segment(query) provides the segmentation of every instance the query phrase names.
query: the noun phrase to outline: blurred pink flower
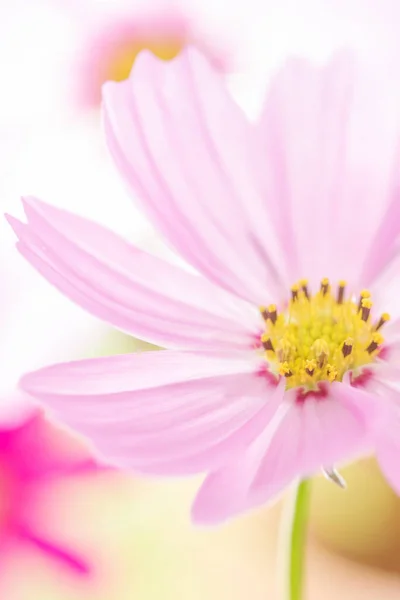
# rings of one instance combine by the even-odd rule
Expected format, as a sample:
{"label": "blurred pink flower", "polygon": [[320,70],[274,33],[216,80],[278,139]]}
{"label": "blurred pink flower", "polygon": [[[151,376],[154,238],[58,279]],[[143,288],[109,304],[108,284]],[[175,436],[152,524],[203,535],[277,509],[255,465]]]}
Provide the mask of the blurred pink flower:
{"label": "blurred pink flower", "polygon": [[[59,290],[88,311],[133,335],[169,349],[54,365],[23,377],[22,389],[36,396],[69,426],[87,436],[111,463],[143,473],[174,476],[208,471],[193,508],[194,519],[201,522],[217,522],[270,500],[295,478],[307,476],[376,448],[383,469],[396,490],[400,493],[399,444],[399,397],[392,384],[399,380],[400,322],[398,291],[393,287],[399,263],[398,249],[400,201],[395,157],[400,123],[394,126],[380,104],[378,86],[366,88],[348,56],[340,56],[321,69],[301,60],[291,60],[272,80],[260,121],[253,126],[225,90],[221,76],[193,49],[166,65],[146,52],[139,57],[128,82],[107,84],[104,89],[105,131],[113,157],[127,183],[156,227],[192,268],[182,268],[139,250],[103,227],[30,198],[24,200],[27,225],[10,217],[22,255]],[[384,311],[393,307],[397,319],[392,324]]]}
{"label": "blurred pink flower", "polygon": [[24,544],[46,555],[49,559],[62,565],[80,575],[88,575],[91,569],[87,557],[82,556],[74,550],[66,547],[41,532],[37,525],[38,517],[47,509],[43,503],[45,496],[43,492],[50,483],[60,478],[71,476],[78,476],[95,472],[95,464],[76,443],[46,422],[42,415],[37,412],[22,424],[11,426],[0,425],[0,570],[6,567],[8,553],[13,552],[17,545]]}
{"label": "blurred pink flower", "polygon": [[136,56],[144,49],[150,50],[161,59],[168,60],[176,56],[189,44],[195,45],[207,55],[214,65],[223,70],[228,66],[229,61],[226,51],[222,51],[222,43],[213,42],[205,31],[201,32],[190,6],[185,9],[176,7],[173,3],[161,5],[158,1],[144,4],[121,1],[100,4],[89,0],[75,4],[70,2],[66,4],[66,8],[77,23],[80,33],[71,65],[71,81],[78,105],[82,107],[99,105],[101,100],[101,85],[108,80],[122,81],[128,77]]}
{"label": "blurred pink flower", "polygon": [[0,98],[0,124],[24,124],[34,131],[43,123],[58,123],[71,116],[76,117],[76,109],[99,106],[101,85],[105,80],[127,76],[137,52],[145,47],[167,57],[182,48],[189,42],[196,45],[209,55],[222,68],[226,68],[229,55],[223,27],[214,27],[213,11],[199,4],[196,9],[193,3],[157,0],[33,0],[16,0],[0,7],[0,62],[3,78],[7,83]]}
{"label": "blurred pink flower", "polygon": [[101,84],[108,80],[120,80],[128,77],[134,59],[142,49],[150,49],[163,58],[170,58],[189,44],[198,48],[222,71],[270,73],[289,54],[297,53],[314,58],[325,57],[341,46],[350,47],[368,58],[370,63],[376,61],[377,69],[388,74],[396,65],[399,47],[396,24],[400,15],[396,0],[303,0],[301,5],[294,0],[252,0],[244,1],[220,0],[216,3],[203,0],[55,0],[52,4],[58,4],[73,33],[70,37],[71,52],[66,65],[70,75],[66,92],[72,91],[79,107],[99,105]]}

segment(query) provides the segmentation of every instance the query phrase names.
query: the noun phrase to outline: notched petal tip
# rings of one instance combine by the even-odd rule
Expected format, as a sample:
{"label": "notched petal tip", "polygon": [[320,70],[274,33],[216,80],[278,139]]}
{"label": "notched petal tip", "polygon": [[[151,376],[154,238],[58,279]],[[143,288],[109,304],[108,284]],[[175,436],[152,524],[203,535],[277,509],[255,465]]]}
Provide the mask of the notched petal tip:
{"label": "notched petal tip", "polygon": [[46,204],[35,197],[30,195],[26,195],[28,196],[21,196],[21,202],[25,212],[26,213],[29,209],[38,208],[42,205]]}
{"label": "notched petal tip", "polygon": [[45,202],[34,196],[21,196],[21,200],[28,224],[35,219],[36,215],[47,219],[47,217],[51,218],[53,215],[57,215],[61,216],[64,214],[70,214],[66,210],[58,208]]}
{"label": "notched petal tip", "polygon": [[6,220],[11,227],[14,232],[19,240],[21,238],[21,234],[23,234],[25,227],[26,229],[26,224],[18,219],[12,215],[5,213],[4,216]]}
{"label": "notched petal tip", "polygon": [[43,202],[32,196],[22,196],[21,201],[27,221],[26,223],[8,213],[4,213],[4,217],[11,227],[20,240],[24,232],[25,234],[29,224],[29,217],[34,211],[38,211],[42,208],[46,208],[46,203]]}
{"label": "notched petal tip", "polygon": [[107,81],[102,86],[102,99],[103,115],[107,110],[110,102],[113,102],[115,95],[121,93],[122,90],[130,86],[132,82],[149,82],[156,77],[161,77],[169,71],[176,69],[177,65],[190,63],[192,66],[201,63],[208,65],[210,69],[214,68],[212,62],[207,59],[208,58],[194,46],[186,46],[179,54],[170,60],[166,61],[157,56],[148,49],[141,50],[134,62],[128,79],[119,82],[113,81]]}
{"label": "notched petal tip", "polygon": [[202,63],[207,65],[212,69],[214,68],[212,62],[208,60],[206,56],[193,45],[190,45],[183,48],[175,57],[170,60],[166,61],[154,54],[151,50],[147,49],[141,50],[134,62],[128,79],[119,82],[111,81],[105,82],[102,86],[102,98],[104,102],[110,94],[112,94],[118,89],[129,86],[130,82],[149,81],[155,76],[161,76],[168,71],[175,69],[177,64],[191,63],[192,65]]}

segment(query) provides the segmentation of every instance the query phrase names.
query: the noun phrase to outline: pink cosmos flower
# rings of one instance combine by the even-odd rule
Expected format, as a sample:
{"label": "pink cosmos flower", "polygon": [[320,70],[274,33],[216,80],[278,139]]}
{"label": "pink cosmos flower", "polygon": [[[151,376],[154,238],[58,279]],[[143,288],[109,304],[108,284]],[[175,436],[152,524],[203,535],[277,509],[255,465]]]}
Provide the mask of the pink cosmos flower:
{"label": "pink cosmos flower", "polygon": [[6,567],[9,554],[20,544],[45,554],[48,558],[80,575],[89,575],[91,568],[87,559],[72,549],[63,546],[56,540],[48,537],[48,533],[42,534],[37,525],[37,516],[43,514],[46,488],[51,482],[63,477],[84,475],[95,471],[95,465],[76,443],[72,444],[70,439],[45,421],[42,415],[37,412],[28,419],[18,425],[1,426],[0,435],[0,570]]}
{"label": "pink cosmos flower", "polygon": [[[192,509],[195,521],[215,523],[268,501],[292,481],[374,450],[389,481],[400,493],[399,440],[400,398],[393,385],[399,380],[400,320],[397,290],[392,286],[399,264],[399,199],[395,152],[398,130],[388,123],[388,114],[376,103],[378,89],[370,85],[364,94],[351,60],[341,55],[321,69],[300,60],[289,61],[271,82],[260,121],[250,124],[225,88],[221,76],[193,49],[167,64],[146,53],[141,54],[128,81],[106,84],[104,91],[104,126],[111,153],[129,187],[159,231],[192,268],[183,268],[146,253],[96,224],[31,198],[23,199],[27,224],[8,217],[17,235],[19,252],[58,289],[93,314],[131,334],[168,350],[59,364],[24,376],[21,386],[36,396],[64,422],[87,437],[109,462],[142,473],[173,476],[208,472]],[[385,312],[389,306],[395,310],[395,321]]]}

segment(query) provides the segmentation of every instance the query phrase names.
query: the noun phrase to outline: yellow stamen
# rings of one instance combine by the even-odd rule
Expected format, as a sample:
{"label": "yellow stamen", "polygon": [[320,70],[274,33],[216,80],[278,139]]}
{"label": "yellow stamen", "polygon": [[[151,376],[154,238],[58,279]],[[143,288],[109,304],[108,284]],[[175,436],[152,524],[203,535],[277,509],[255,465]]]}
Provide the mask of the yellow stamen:
{"label": "yellow stamen", "polygon": [[292,295],[292,300],[295,301],[298,299],[299,286],[296,284],[294,285],[293,285],[291,289]]}
{"label": "yellow stamen", "polygon": [[262,339],[263,346],[266,351],[270,351],[274,352],[274,348],[270,336],[269,338],[268,334],[264,333],[262,336],[261,341]]}
{"label": "yellow stamen", "polygon": [[313,375],[316,368],[317,368],[317,364],[315,360],[313,359],[309,360],[308,358],[305,362],[305,370],[307,374],[311,376]]}
{"label": "yellow stamen", "polygon": [[308,288],[308,281],[307,279],[303,279],[299,281],[299,284],[301,288],[306,299],[310,298],[309,297]]}
{"label": "yellow stamen", "polygon": [[326,295],[329,291],[329,279],[327,278],[323,278],[321,281],[321,292],[323,296],[327,296]]}
{"label": "yellow stamen", "polygon": [[379,345],[383,344],[384,339],[383,337],[380,333],[376,332],[372,335],[372,340],[366,350],[369,354],[371,354],[376,350],[378,349]]}
{"label": "yellow stamen", "polygon": [[363,298],[361,302],[361,305],[362,307],[371,308],[373,304],[371,299],[369,298]]}
{"label": "yellow stamen", "polygon": [[292,376],[292,372],[287,362],[281,363],[279,371],[280,375],[287,377],[287,378]]}
{"label": "yellow stamen", "polygon": [[267,318],[270,319],[273,325],[276,323],[277,319],[277,308],[275,304],[270,304],[267,309]]}
{"label": "yellow stamen", "polygon": [[344,296],[345,289],[347,284],[346,281],[342,280],[340,280],[338,286],[339,284],[337,298],[337,303],[339,304],[343,304]]}
{"label": "yellow stamen", "polygon": [[371,297],[371,294],[369,290],[368,290],[365,289],[360,292],[360,297],[358,307],[358,311],[360,311],[362,307],[362,302],[363,300]]}
{"label": "yellow stamen", "polygon": [[361,301],[361,316],[362,320],[366,322],[369,318],[370,312],[372,306],[372,302],[370,298],[363,298]]}
{"label": "yellow stamen", "polygon": [[376,331],[378,331],[384,324],[390,320],[390,315],[387,313],[383,313],[380,318],[380,319],[375,328]]}
{"label": "yellow stamen", "polygon": [[353,347],[353,339],[351,338],[347,338],[344,342],[342,348],[342,353],[344,358],[345,358],[351,354]]}

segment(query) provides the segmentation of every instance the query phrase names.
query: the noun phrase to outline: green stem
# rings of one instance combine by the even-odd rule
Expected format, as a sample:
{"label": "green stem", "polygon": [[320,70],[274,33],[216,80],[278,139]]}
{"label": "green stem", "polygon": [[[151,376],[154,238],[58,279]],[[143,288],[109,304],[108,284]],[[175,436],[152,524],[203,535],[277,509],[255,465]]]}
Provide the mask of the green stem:
{"label": "green stem", "polygon": [[285,569],[284,573],[285,581],[285,600],[303,600],[304,574],[305,552],[305,546],[307,534],[307,524],[310,490],[311,485],[308,480],[304,480],[299,483],[294,491],[293,496],[290,500],[287,513],[283,515],[283,521],[284,544],[282,549],[284,553],[285,563],[284,562]]}

